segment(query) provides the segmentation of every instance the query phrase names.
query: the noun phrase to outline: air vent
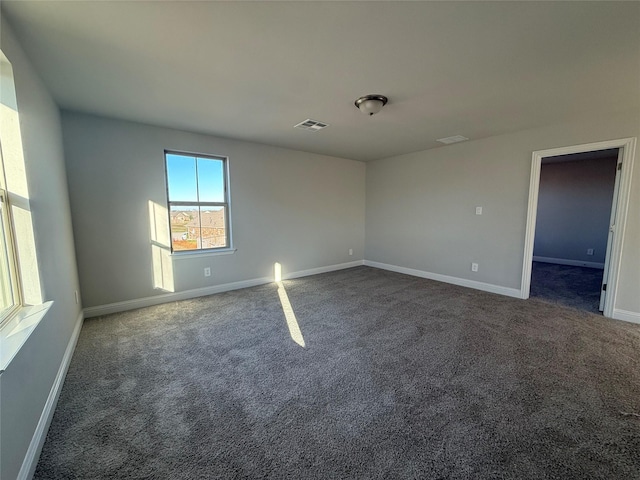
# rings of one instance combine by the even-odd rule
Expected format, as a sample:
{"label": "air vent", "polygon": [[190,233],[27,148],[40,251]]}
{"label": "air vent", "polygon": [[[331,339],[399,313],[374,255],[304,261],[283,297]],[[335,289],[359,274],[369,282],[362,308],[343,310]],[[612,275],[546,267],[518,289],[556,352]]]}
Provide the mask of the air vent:
{"label": "air vent", "polygon": [[451,144],[464,141],[469,140],[468,138],[461,135],[454,135],[456,136],[444,137],[446,138],[437,139],[437,141],[442,143],[445,144]]}
{"label": "air vent", "polygon": [[328,124],[310,119],[308,119],[294,126],[294,128],[315,132],[325,128],[329,126]]}

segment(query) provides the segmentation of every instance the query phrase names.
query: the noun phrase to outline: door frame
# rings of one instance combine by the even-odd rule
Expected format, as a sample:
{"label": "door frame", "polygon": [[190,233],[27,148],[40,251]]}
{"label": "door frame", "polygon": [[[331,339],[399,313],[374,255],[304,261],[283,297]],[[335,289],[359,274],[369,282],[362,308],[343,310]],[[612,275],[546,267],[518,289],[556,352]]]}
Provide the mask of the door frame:
{"label": "door frame", "polygon": [[620,184],[620,178],[618,166],[623,164],[624,160],[623,156],[625,152],[621,149],[618,149],[618,154],[616,160],[616,172],[614,180],[614,191],[612,199],[612,204],[610,208],[609,223],[609,227],[607,231],[607,243],[605,249],[605,254],[603,276],[601,283],[601,288],[599,304],[599,311],[603,311],[608,293],[607,282],[608,282],[611,260],[611,254],[613,246],[613,238],[615,231],[615,226],[617,222],[617,201]]}
{"label": "door frame", "polygon": [[543,158],[548,157],[617,148],[622,149],[623,157],[621,169],[618,173],[620,182],[618,196],[612,200],[616,203],[617,211],[615,228],[613,233],[608,283],[603,315],[612,319],[614,309],[619,277],[619,270],[623,245],[631,187],[631,180],[637,139],[634,137],[620,139],[534,151],[532,158],[527,217],[521,286],[521,299],[528,299],[530,295],[531,275],[539,190],[541,165]]}

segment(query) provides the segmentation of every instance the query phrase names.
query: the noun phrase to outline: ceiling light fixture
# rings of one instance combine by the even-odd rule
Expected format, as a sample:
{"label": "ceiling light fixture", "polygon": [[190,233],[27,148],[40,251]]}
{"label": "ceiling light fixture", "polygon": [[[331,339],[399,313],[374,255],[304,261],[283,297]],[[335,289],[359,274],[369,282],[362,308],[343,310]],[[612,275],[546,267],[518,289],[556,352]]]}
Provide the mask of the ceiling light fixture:
{"label": "ceiling light fixture", "polygon": [[388,102],[388,98],[382,95],[374,94],[369,94],[371,95],[366,95],[359,98],[355,101],[355,105],[361,112],[370,116],[375,114],[379,112],[382,108]]}

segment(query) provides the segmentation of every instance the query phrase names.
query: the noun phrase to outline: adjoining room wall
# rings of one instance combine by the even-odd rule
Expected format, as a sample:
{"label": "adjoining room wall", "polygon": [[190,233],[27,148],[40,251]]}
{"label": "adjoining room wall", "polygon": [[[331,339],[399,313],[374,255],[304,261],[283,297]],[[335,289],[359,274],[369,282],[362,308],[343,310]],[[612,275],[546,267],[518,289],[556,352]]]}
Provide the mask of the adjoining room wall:
{"label": "adjoining room wall", "polygon": [[[0,376],[0,478],[13,479],[17,477],[26,457],[37,461],[37,451],[29,448],[42,417],[53,413],[55,394],[51,387],[59,387],[64,376],[58,376],[67,349],[71,350],[82,319],[80,305],[75,303],[75,291],[79,289],[78,282],[62,142],[62,136],[59,110],[23,52],[6,20],[1,18],[1,40],[2,50],[12,64],[16,87],[16,93],[29,195],[29,202],[40,280],[40,290],[45,301],[53,301],[51,308]],[[39,431],[46,435],[46,429],[41,422]]]}
{"label": "adjoining room wall", "polygon": [[[433,273],[463,280],[481,282],[503,288],[520,289],[532,158],[533,151],[629,137],[638,137],[640,133],[640,111],[633,110],[602,118],[590,119],[513,133],[375,161],[367,164],[366,242],[365,257],[368,261]],[[636,149],[618,292],[615,308],[640,316],[640,162]],[[479,264],[478,272],[471,272],[471,262]],[[483,206],[482,215],[475,215],[476,206]]]}
{"label": "adjoining room wall", "polygon": [[[94,116],[73,112],[63,112],[63,130],[79,272],[85,307],[93,307],[151,297],[173,291],[180,292],[260,278],[273,278],[275,261],[281,263],[283,275],[363,260],[364,250],[365,164],[360,162]],[[156,209],[156,228],[164,229],[168,226],[164,157],[165,150],[229,156],[232,232],[236,253],[216,256],[168,256],[166,250],[162,251],[167,288],[154,288],[150,208]],[[204,278],[203,267],[211,267],[211,277]]]}
{"label": "adjoining room wall", "polygon": [[[604,265],[615,179],[617,158],[595,159],[542,164],[541,170],[534,250],[533,257],[542,257],[548,260],[586,262]],[[588,249],[593,249],[593,255],[588,255]]]}

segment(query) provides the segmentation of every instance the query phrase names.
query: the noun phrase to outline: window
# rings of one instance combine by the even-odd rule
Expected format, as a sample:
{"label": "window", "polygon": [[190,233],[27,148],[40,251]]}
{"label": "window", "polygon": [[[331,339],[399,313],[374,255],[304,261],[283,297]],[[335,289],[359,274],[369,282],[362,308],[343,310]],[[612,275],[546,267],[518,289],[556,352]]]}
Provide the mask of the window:
{"label": "window", "polygon": [[16,259],[13,225],[5,172],[5,152],[12,153],[16,150],[15,144],[20,142],[20,136],[17,127],[17,111],[11,65],[1,51],[0,54],[0,72],[2,80],[0,84],[0,324],[11,318],[22,304],[22,298]]}
{"label": "window", "polygon": [[195,155],[165,151],[168,207],[169,213],[172,251],[192,251],[230,248],[228,180],[228,159],[223,157]]}
{"label": "window", "polygon": [[20,306],[20,295],[13,243],[12,226],[10,217],[7,193],[4,184],[4,173],[0,172],[2,176],[0,183],[0,291],[0,323],[9,318],[14,311]]}

